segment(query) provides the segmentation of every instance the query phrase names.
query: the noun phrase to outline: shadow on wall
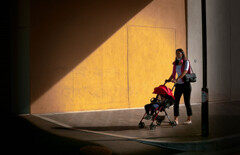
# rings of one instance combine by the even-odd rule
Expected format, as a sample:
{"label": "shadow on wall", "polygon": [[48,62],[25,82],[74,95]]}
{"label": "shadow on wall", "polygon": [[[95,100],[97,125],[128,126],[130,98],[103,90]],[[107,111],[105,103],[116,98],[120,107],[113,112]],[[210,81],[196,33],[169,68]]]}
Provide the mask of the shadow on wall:
{"label": "shadow on wall", "polygon": [[89,55],[121,27],[141,10],[153,0],[118,0],[114,1],[108,0],[91,0],[87,1],[83,0],[62,0],[58,1],[50,0],[37,0],[31,1],[30,34],[30,68],[31,90],[31,103],[38,99],[41,95],[49,89],[69,72]]}

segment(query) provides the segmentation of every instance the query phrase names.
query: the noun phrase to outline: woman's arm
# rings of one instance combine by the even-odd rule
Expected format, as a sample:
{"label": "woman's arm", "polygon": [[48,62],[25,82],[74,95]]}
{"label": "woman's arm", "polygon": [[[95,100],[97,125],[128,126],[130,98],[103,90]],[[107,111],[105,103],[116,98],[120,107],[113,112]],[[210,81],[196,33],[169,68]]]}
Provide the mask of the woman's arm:
{"label": "woman's arm", "polygon": [[175,82],[179,81],[178,80],[183,78],[187,73],[190,65],[188,59],[186,62],[185,60],[185,65],[184,70],[181,75],[177,78]]}
{"label": "woman's arm", "polygon": [[179,79],[181,79],[186,75],[188,71],[187,70],[183,71],[183,73],[176,79],[176,83]]}
{"label": "woman's arm", "polygon": [[169,82],[172,81],[173,77],[172,75],[168,78],[170,79],[165,80],[165,82]]}

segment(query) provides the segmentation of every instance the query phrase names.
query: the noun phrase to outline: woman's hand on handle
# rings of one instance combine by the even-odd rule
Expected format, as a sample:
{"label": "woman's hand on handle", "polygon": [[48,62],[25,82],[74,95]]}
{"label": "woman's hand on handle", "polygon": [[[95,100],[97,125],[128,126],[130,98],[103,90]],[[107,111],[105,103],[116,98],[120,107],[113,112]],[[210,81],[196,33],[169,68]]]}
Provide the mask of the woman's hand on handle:
{"label": "woman's hand on handle", "polygon": [[167,79],[166,78],[164,85],[169,82],[171,82],[171,80]]}
{"label": "woman's hand on handle", "polygon": [[165,79],[165,84],[169,82],[177,83],[177,81],[173,79],[169,80],[168,78],[166,81]]}
{"label": "woman's hand on handle", "polygon": [[170,82],[172,80],[166,79],[165,82],[166,83]]}

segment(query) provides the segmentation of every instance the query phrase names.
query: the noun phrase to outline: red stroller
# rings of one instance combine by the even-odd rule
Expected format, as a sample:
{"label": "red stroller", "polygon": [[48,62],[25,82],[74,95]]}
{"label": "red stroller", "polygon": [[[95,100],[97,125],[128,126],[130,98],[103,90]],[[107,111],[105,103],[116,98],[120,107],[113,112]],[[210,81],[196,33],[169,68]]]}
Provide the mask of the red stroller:
{"label": "red stroller", "polygon": [[[152,104],[157,104],[159,105],[155,110],[151,120],[153,122],[150,125],[150,129],[152,130],[156,128],[156,125],[154,123],[155,119],[157,125],[160,125],[161,123],[165,118],[165,116],[158,116],[159,112],[164,112],[170,122],[170,123],[172,127],[176,126],[176,122],[175,121],[171,121],[169,116],[168,115],[166,111],[166,108],[168,108],[174,104],[175,97],[173,96],[172,91],[175,86],[175,84],[172,89],[171,89],[166,86],[165,86],[166,83],[163,84],[165,85],[161,85],[159,87],[155,87],[153,93],[158,95],[155,97],[157,98],[153,98],[150,100]],[[145,122],[144,124],[143,120],[147,114],[146,111],[139,123],[139,128],[144,128],[145,126]],[[164,102],[160,102],[162,101],[158,99],[159,95],[165,97],[165,101]]]}

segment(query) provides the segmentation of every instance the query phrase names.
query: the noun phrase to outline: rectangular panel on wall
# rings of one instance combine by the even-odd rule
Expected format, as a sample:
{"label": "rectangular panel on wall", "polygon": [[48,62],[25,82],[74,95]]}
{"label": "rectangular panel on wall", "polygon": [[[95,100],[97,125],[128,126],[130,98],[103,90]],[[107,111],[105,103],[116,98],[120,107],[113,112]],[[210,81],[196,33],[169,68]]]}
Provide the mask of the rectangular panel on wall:
{"label": "rectangular panel on wall", "polygon": [[102,109],[109,109],[128,108],[128,97],[127,76],[127,45],[126,40],[127,38],[126,27],[123,27],[115,33],[102,47],[102,51],[104,55],[103,60],[103,77],[102,82],[103,80],[102,87]]}
{"label": "rectangular panel on wall", "polygon": [[103,109],[128,108],[128,100],[127,77],[127,64],[126,29],[122,28],[97,49],[93,53],[74,69],[75,74],[74,79],[74,103],[78,106],[71,110],[99,110]]}
{"label": "rectangular panel on wall", "polygon": [[[161,85],[159,84],[164,84],[165,79],[169,78],[172,72],[172,61],[174,61],[175,55],[175,29],[168,29],[149,27],[141,27],[130,26],[128,29],[128,63],[129,85],[129,101],[130,107],[139,107],[143,106],[149,102],[151,97],[155,97],[155,94],[152,94],[154,87]],[[172,84],[167,84],[168,87],[172,87]]]}

